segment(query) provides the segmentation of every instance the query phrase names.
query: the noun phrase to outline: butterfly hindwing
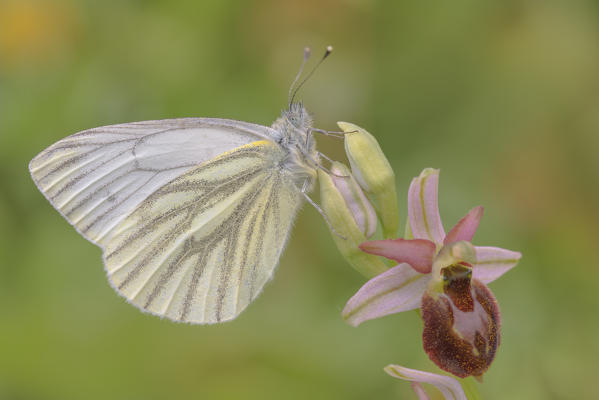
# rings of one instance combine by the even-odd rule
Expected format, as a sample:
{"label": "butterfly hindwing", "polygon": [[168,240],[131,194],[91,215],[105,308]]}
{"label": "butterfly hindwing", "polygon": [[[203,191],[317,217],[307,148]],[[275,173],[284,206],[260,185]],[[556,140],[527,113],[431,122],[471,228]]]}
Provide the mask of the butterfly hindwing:
{"label": "butterfly hindwing", "polygon": [[165,185],[138,205],[134,212],[115,227],[114,232],[104,250],[105,265],[111,282],[116,290],[141,309],[175,320],[196,323],[213,323],[233,319],[255,298],[272,275],[284,246],[296,213],[301,203],[301,194],[292,181],[277,167],[283,154],[279,146],[270,141],[257,141],[227,152],[194,168]]}

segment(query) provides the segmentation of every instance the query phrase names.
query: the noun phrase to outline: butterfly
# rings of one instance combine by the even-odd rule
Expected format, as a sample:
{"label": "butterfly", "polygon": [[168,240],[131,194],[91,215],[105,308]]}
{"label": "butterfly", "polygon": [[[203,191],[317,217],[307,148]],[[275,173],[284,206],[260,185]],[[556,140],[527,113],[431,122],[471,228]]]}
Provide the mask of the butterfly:
{"label": "butterfly", "polygon": [[[33,181],[46,198],[81,235],[102,249],[104,266],[111,286],[131,303],[143,311],[180,322],[210,324],[234,319],[257,297],[271,278],[289,236],[296,214],[316,181],[319,155],[312,133],[312,120],[302,103],[292,101],[304,80],[289,97],[289,106],[270,127],[234,120],[207,118],[184,118],[137,122],[106,126],[82,131],[58,141],[32,159],[29,168]],[[310,52],[306,49],[302,66],[292,86],[297,82]],[[330,53],[330,46],[321,61]]]}

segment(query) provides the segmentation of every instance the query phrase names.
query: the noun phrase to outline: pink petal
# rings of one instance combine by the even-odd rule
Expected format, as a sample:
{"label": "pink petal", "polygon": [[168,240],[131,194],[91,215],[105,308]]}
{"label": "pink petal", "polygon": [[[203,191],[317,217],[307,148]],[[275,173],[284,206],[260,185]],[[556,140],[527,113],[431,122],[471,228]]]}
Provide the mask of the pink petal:
{"label": "pink petal", "polygon": [[460,241],[466,241],[471,242],[480,222],[484,209],[482,206],[478,206],[469,211],[467,215],[460,220],[447,235],[444,240],[444,244]]}
{"label": "pink petal", "polygon": [[367,253],[382,256],[396,261],[400,263],[408,263],[417,271],[424,274],[432,272],[432,263],[436,247],[434,243],[425,239],[415,239],[411,240],[399,239],[390,239],[388,240],[382,240],[365,242],[359,245],[360,249]]}
{"label": "pink petal", "polygon": [[417,272],[408,264],[402,263],[390,269],[375,277],[362,286],[358,291],[347,303],[342,313],[343,318],[352,326],[357,326],[365,321],[401,312],[419,308],[422,296],[430,280],[430,274],[421,274]]}
{"label": "pink petal", "polygon": [[413,179],[409,189],[408,198],[408,212],[410,227],[414,238],[419,239],[427,239],[432,241],[436,244],[442,244],[445,237],[445,233],[439,213],[438,204],[438,184],[439,170],[427,168],[423,170],[419,177]]}
{"label": "pink petal", "polygon": [[460,384],[456,379],[451,377],[413,369],[406,368],[398,365],[389,365],[383,369],[388,374],[393,377],[413,382],[424,383],[430,384],[436,387],[443,395],[446,400],[468,400]]}
{"label": "pink petal", "polygon": [[418,400],[430,400],[430,399],[421,384],[417,382],[411,382],[411,387],[412,389],[418,397]]}
{"label": "pink petal", "polygon": [[500,248],[494,247],[475,246],[477,262],[473,264],[473,278],[487,284],[495,280],[501,276],[506,272],[515,266],[522,256],[521,253]]}

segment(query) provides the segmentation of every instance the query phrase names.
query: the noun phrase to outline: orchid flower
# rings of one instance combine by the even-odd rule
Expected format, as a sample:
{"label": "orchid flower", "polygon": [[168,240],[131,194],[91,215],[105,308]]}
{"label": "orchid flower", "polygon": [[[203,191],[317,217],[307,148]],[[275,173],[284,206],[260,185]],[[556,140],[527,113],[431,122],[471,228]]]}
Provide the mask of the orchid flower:
{"label": "orchid flower", "polygon": [[486,285],[496,279],[515,266],[521,257],[520,253],[495,247],[472,246],[471,242],[483,213],[483,207],[475,207],[446,234],[438,211],[438,183],[439,171],[428,168],[411,181],[408,196],[408,213],[407,238],[364,242],[359,247],[365,252],[394,260],[400,264],[371,279],[349,300],[343,311],[343,318],[354,327],[365,321],[404,311],[421,308],[424,323],[423,342],[425,350],[431,359],[441,368],[459,377],[480,376],[486,371],[494,357],[499,341],[500,316],[498,307],[494,297]]}

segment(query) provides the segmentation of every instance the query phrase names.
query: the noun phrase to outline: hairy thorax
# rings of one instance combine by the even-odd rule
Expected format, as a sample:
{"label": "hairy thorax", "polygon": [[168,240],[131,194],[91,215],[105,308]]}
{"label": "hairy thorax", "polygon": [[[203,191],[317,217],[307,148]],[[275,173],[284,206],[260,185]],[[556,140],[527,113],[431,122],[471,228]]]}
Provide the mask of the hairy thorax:
{"label": "hairy thorax", "polygon": [[285,154],[284,158],[281,161],[281,167],[287,172],[298,188],[302,189],[306,184],[306,191],[311,191],[317,176],[317,170],[319,161],[319,157],[316,148],[316,143],[311,132],[312,124],[312,119],[304,107],[302,103],[292,103],[289,109],[283,111],[281,116],[272,124],[272,128],[281,134],[278,142]]}

